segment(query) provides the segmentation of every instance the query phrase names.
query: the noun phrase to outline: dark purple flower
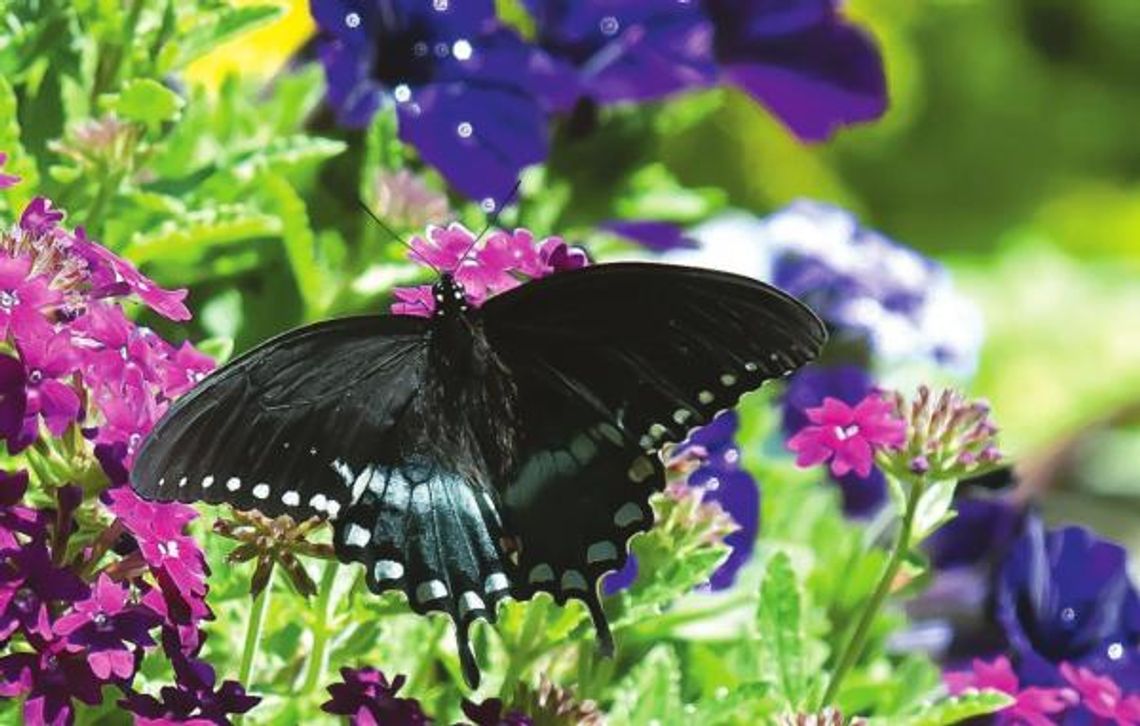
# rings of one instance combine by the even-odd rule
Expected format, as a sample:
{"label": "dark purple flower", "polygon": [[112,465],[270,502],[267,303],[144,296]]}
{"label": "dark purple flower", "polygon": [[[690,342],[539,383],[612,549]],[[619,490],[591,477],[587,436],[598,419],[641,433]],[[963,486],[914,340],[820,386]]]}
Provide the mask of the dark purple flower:
{"label": "dark purple flower", "polygon": [[681,226],[670,222],[643,220],[613,220],[599,224],[599,228],[635,242],[652,252],[666,252],[672,250],[697,248],[699,243],[694,239],[688,236]]}
{"label": "dark purple flower", "polygon": [[785,123],[799,137],[807,141],[824,141],[840,126],[879,118],[887,109],[887,92],[881,57],[870,35],[841,17],[839,0],[702,0],[715,28],[715,54],[727,81],[743,89]]}
{"label": "dark purple flower", "polygon": [[1047,532],[1038,518],[1031,518],[1000,569],[997,591],[996,615],[1008,639],[1020,679],[1029,685],[1064,685],[1057,666],[1064,661],[1109,677],[1129,692],[1140,690],[1140,599],[1128,576],[1126,551],[1114,543],[1102,540],[1081,527],[1068,527]]}
{"label": "dark purple flower", "polygon": [[0,440],[10,441],[20,434],[23,427],[27,404],[25,384],[26,380],[24,365],[17,359],[7,355],[0,355]]}
{"label": "dark purple flower", "polygon": [[697,3],[679,0],[524,0],[538,27],[538,42],[555,56],[566,60],[578,69],[584,93],[598,103],[634,102],[658,99],[675,92],[713,84],[718,71],[713,58],[713,27]]}
{"label": "dark purple flower", "polygon": [[27,489],[29,479],[27,471],[22,470],[11,472],[0,470],[0,550],[7,550],[21,546],[16,534],[22,534],[31,539],[40,539],[44,536],[47,519],[46,513],[40,510],[26,507],[21,504]]}
{"label": "dark purple flower", "polygon": [[403,675],[396,676],[391,683],[381,671],[368,667],[357,670],[345,667],[340,670],[343,682],[333,684],[328,687],[331,698],[321,706],[322,710],[330,714],[347,716],[353,719],[354,723],[397,724],[411,726],[430,723],[419,702],[414,699],[400,698],[396,695],[406,680]]}
{"label": "dark purple flower", "polygon": [[106,574],[102,574],[96,582],[89,598],[74,605],[72,609],[57,620],[53,627],[54,632],[66,641],[68,651],[84,653],[93,672],[100,680],[129,679],[135,673],[136,657],[143,647],[156,644],[147,631],[160,624],[159,618],[147,608],[128,604],[129,596],[128,588],[111,580]]}
{"label": "dark purple flower", "polygon": [[310,0],[311,11],[324,37],[320,52],[328,81],[328,98],[345,127],[363,127],[384,104],[395,103],[401,139],[415,147],[426,161],[437,167],[454,187],[471,198],[495,202],[508,193],[522,168],[547,157],[546,112],[572,100],[572,74],[498,23],[490,0]]}
{"label": "dark purple flower", "polygon": [[18,548],[0,552],[0,641],[6,640],[18,629],[50,641],[52,637],[51,605],[62,602],[68,603],[85,598],[89,588],[70,570],[58,567],[53,563],[45,543],[38,538]]}
{"label": "dark purple flower", "polygon": [[474,726],[533,726],[534,720],[520,711],[505,711],[505,705],[501,699],[495,698],[488,698],[480,704],[464,699],[461,704],[462,711]]}
{"label": "dark purple flower", "polygon": [[183,654],[180,650],[167,648],[166,652],[171,659],[176,679],[175,685],[161,687],[159,698],[144,693],[130,692],[118,704],[140,718],[142,723],[198,723],[231,724],[230,715],[247,713],[261,701],[260,697],[248,695],[241,684],[230,679],[216,687],[216,671],[206,662]]}
{"label": "dark purple flower", "polygon": [[34,427],[38,425],[37,417],[41,416],[49,431],[55,436],[60,436],[72,422],[78,419],[80,412],[80,400],[73,386],[65,381],[77,368],[78,361],[68,333],[55,331],[45,323],[42,332],[19,342],[18,348],[26,370],[26,391],[27,405],[26,416],[31,419],[30,425]]}
{"label": "dark purple flower", "polygon": [[[791,378],[783,397],[782,426],[785,436],[791,437],[810,424],[806,411],[820,405],[829,396],[854,406],[874,389],[874,384],[868,373],[858,366],[842,365],[832,367],[812,366],[799,371]],[[876,466],[865,479],[852,472],[838,477],[829,471],[829,476],[839,485],[843,498],[844,511],[850,516],[868,516],[877,511],[886,500],[886,479]]]}
{"label": "dark purple flower", "polygon": [[99,683],[84,657],[67,654],[59,642],[44,642],[35,640],[35,653],[16,653],[0,658],[0,696],[11,697],[24,696],[24,722],[28,724],[50,724],[54,726],[68,726],[74,721],[73,698],[89,705],[97,705],[103,701]]}

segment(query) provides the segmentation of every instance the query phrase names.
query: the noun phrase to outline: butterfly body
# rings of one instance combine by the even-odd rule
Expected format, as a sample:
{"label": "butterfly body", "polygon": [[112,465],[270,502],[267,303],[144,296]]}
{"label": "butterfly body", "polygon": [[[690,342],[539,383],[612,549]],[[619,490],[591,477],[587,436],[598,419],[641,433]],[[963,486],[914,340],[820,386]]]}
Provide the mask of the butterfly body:
{"label": "butterfly body", "polygon": [[362,563],[372,591],[403,590],[415,612],[443,611],[455,620],[464,675],[474,686],[479,671],[467,641],[469,624],[478,617],[494,621],[496,604],[507,595],[524,600],[546,591],[559,603],[579,598],[592,613],[603,649],[613,647],[597,590],[600,576],[625,564],[628,538],[653,525],[648,496],[666,483],[660,448],[679,441],[766,380],[785,375],[816,355],[826,335],[818,318],[793,298],[748,278],[674,266],[627,263],[577,269],[523,285],[474,308],[453,278],[444,274],[434,287],[432,317],[368,316],[319,323],[281,335],[223,367],[173,406],[145,443],[132,472],[132,485],[144,497],[165,500],[224,502],[272,515],[324,516],[334,523],[334,546],[341,561]]}

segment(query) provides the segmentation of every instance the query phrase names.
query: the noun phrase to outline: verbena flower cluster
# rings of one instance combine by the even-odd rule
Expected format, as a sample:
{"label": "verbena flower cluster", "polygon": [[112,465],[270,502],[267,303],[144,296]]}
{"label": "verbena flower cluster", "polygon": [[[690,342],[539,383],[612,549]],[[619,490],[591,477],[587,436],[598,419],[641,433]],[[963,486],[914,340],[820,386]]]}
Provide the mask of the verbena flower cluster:
{"label": "verbena flower cluster", "polygon": [[532,43],[499,20],[492,0],[311,0],[310,8],[324,38],[319,50],[328,79],[328,97],[344,126],[363,127],[380,108],[394,105],[402,139],[416,148],[456,189],[473,198],[494,200],[508,190],[523,167],[544,160],[549,152],[547,127],[551,118],[583,103],[603,105],[657,100],[674,93],[726,83],[739,87],[768,108],[804,140],[823,140],[839,125],[878,118],[887,106],[881,59],[869,35],[843,18],[836,0],[776,5],[735,0],[589,0],[571,4],[550,0],[525,0],[537,33]]}
{"label": "verbena flower cluster", "polygon": [[[42,197],[25,207],[16,226],[0,233],[0,401],[0,432],[11,454],[21,452],[31,470],[0,472],[0,634],[8,654],[0,658],[0,695],[22,698],[28,723],[71,723],[74,703],[101,704],[108,685],[123,694],[119,704],[147,723],[195,718],[226,723],[229,714],[245,712],[258,701],[231,680],[218,685],[212,668],[197,657],[204,640],[199,625],[212,614],[205,601],[207,572],[202,549],[185,531],[196,512],[185,505],[145,503],[126,486],[126,473],[142,439],[173,399],[190,389],[214,364],[190,344],[174,345],[129,318],[123,304],[134,299],[173,321],[189,319],[184,290],[167,291],[83,233],[63,227],[63,213]],[[174,665],[175,682],[155,696],[136,691],[132,685],[145,653],[159,651]]]}

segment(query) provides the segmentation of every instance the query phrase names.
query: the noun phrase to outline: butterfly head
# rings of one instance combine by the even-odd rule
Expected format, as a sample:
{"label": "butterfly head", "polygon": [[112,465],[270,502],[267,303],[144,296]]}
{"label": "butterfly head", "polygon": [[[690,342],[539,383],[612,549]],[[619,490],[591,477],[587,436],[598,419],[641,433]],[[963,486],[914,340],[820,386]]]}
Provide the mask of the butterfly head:
{"label": "butterfly head", "polygon": [[444,316],[467,312],[470,306],[467,300],[465,289],[462,284],[457,281],[451,273],[444,272],[433,286],[432,290],[435,303],[435,316]]}

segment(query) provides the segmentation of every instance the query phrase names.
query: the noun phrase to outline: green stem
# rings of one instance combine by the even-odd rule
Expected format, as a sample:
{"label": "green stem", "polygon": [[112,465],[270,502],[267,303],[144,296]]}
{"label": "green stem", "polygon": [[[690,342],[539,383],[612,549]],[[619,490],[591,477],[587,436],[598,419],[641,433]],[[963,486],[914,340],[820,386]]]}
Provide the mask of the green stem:
{"label": "green stem", "polygon": [[311,694],[319,685],[327,664],[328,647],[331,631],[329,625],[335,611],[335,603],[332,598],[332,594],[340,562],[333,560],[327,562],[318,588],[318,597],[316,609],[318,619],[312,628],[313,643],[305,678],[302,688],[302,693]]}
{"label": "green stem", "polygon": [[822,699],[821,708],[832,703],[845,676],[862,655],[873,622],[890,592],[894,580],[908,552],[917,505],[923,493],[925,480],[919,479],[912,483],[905,511],[896,540],[885,568],[876,588],[863,610],[851,637],[843,648],[836,668]]}
{"label": "green stem", "polygon": [[271,569],[265,585],[262,590],[254,599],[247,626],[238,676],[238,681],[248,689],[252,686],[251,679],[255,657],[260,641],[272,588],[272,573]]}

